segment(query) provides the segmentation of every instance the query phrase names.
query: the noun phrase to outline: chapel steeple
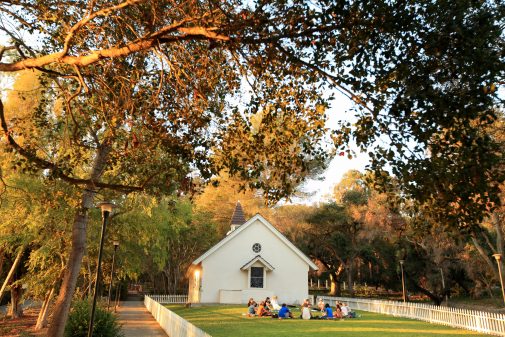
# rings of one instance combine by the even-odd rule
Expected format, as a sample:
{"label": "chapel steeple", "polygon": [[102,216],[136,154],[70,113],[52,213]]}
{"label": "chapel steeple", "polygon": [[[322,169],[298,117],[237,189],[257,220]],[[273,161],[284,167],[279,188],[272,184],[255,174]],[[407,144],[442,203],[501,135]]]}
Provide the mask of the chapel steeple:
{"label": "chapel steeple", "polygon": [[232,214],[230,226],[231,228],[229,232],[227,234],[231,233],[232,232],[246,222],[246,221],[242,207],[240,201],[237,201],[233,214]]}

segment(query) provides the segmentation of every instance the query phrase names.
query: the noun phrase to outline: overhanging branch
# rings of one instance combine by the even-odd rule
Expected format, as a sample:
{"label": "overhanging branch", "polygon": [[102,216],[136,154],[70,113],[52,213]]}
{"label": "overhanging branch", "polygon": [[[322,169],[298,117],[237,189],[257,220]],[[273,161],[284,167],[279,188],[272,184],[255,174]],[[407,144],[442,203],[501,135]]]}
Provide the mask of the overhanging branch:
{"label": "overhanging branch", "polygon": [[360,105],[370,112],[373,113],[372,109],[369,107],[363,99],[342,85],[339,80],[337,76],[332,75],[320,68],[297,57],[288,51],[284,48],[278,43],[276,43],[276,47],[284,54],[285,54],[291,62],[297,63],[318,73],[322,75],[328,79],[331,83],[337,87],[337,89],[350,99],[356,103]]}
{"label": "overhanging branch", "polygon": [[4,113],[4,107],[2,102],[0,99],[0,121],[2,130],[7,140],[8,145],[34,165],[41,169],[46,169],[51,171],[51,175],[73,185],[84,186],[94,188],[105,188],[125,192],[142,191],[144,187],[105,183],[88,179],[82,179],[69,176],[63,173],[63,170],[56,164],[39,157],[34,153],[24,148],[17,143],[12,136],[8,128]]}
{"label": "overhanging branch", "polygon": [[[54,63],[72,65],[80,67],[87,66],[97,62],[103,59],[110,59],[122,57],[138,52],[148,50],[160,44],[184,41],[189,40],[209,40],[228,41],[229,37],[214,32],[214,28],[198,27],[180,27],[181,23],[180,21],[169,26],[162,28],[163,34],[159,34],[155,33],[150,36],[136,40],[122,47],[115,47],[101,50],[91,51],[86,55],[73,56],[69,55],[65,55],[63,51],[42,56],[29,58],[12,63],[0,63],[0,71],[11,72],[39,67],[43,67]],[[172,32],[178,32],[179,35],[164,36]]]}

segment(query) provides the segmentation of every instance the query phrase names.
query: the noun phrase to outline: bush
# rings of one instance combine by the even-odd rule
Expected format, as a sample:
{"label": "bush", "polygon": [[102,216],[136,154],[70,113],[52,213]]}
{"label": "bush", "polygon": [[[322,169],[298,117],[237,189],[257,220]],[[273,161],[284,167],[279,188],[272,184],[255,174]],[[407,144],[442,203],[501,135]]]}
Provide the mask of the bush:
{"label": "bush", "polygon": [[[65,329],[65,337],[87,337],[90,318],[91,304],[87,301],[77,301],[73,304]],[[97,306],[95,312],[93,332],[93,337],[123,337],[120,326],[115,315]]]}

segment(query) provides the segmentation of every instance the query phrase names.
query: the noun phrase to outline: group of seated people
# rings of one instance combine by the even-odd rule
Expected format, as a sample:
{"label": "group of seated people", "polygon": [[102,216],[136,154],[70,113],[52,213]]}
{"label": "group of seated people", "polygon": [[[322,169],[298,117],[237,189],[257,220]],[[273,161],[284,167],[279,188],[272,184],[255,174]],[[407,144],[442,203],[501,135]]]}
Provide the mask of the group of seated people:
{"label": "group of seated people", "polygon": [[[279,305],[276,295],[271,298],[268,297],[258,305],[253,298],[250,298],[247,305],[248,307],[248,316],[250,317],[254,316],[263,317],[272,317],[281,319],[286,318],[293,318],[293,315],[286,304]],[[350,309],[346,303],[337,303],[334,312],[328,303],[325,304],[322,299],[319,300],[318,307],[321,312],[321,316],[313,316],[311,312],[311,304],[308,298],[302,304],[300,319],[310,319],[317,318],[321,319],[348,318],[355,318],[356,316],[354,312]]]}
{"label": "group of seated people", "polygon": [[277,315],[279,318],[283,317],[286,313],[286,309],[289,311],[285,303],[281,307],[277,300],[277,296],[273,296],[271,300],[268,296],[264,301],[261,301],[259,305],[255,302],[253,298],[250,298],[247,305],[248,307],[248,316],[253,316],[264,317]]}
{"label": "group of seated people", "polygon": [[318,303],[318,308],[322,313],[322,317],[329,319],[336,318],[356,318],[356,313],[351,310],[347,304],[342,302],[336,303],[334,312],[331,307],[328,303],[325,304],[321,298]]}

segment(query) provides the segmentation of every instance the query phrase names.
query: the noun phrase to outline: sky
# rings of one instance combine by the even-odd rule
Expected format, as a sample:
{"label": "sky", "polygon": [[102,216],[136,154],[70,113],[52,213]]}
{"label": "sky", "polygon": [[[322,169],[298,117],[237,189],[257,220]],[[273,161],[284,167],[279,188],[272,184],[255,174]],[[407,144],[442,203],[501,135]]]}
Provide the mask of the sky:
{"label": "sky", "polygon": [[[350,170],[358,170],[363,172],[366,166],[369,162],[369,156],[365,153],[360,153],[358,149],[355,145],[351,145],[351,149],[356,153],[354,159],[348,159],[347,154],[343,156],[338,155],[333,158],[322,176],[317,179],[308,180],[302,187],[302,191],[310,196],[301,200],[293,200],[293,202],[313,203],[324,202],[332,195],[334,186],[339,183],[345,173]],[[337,129],[339,121],[344,120],[352,122],[356,120],[351,109],[354,103],[345,96],[337,91],[335,91],[335,98],[327,112],[328,120],[325,126],[331,130]]]}

